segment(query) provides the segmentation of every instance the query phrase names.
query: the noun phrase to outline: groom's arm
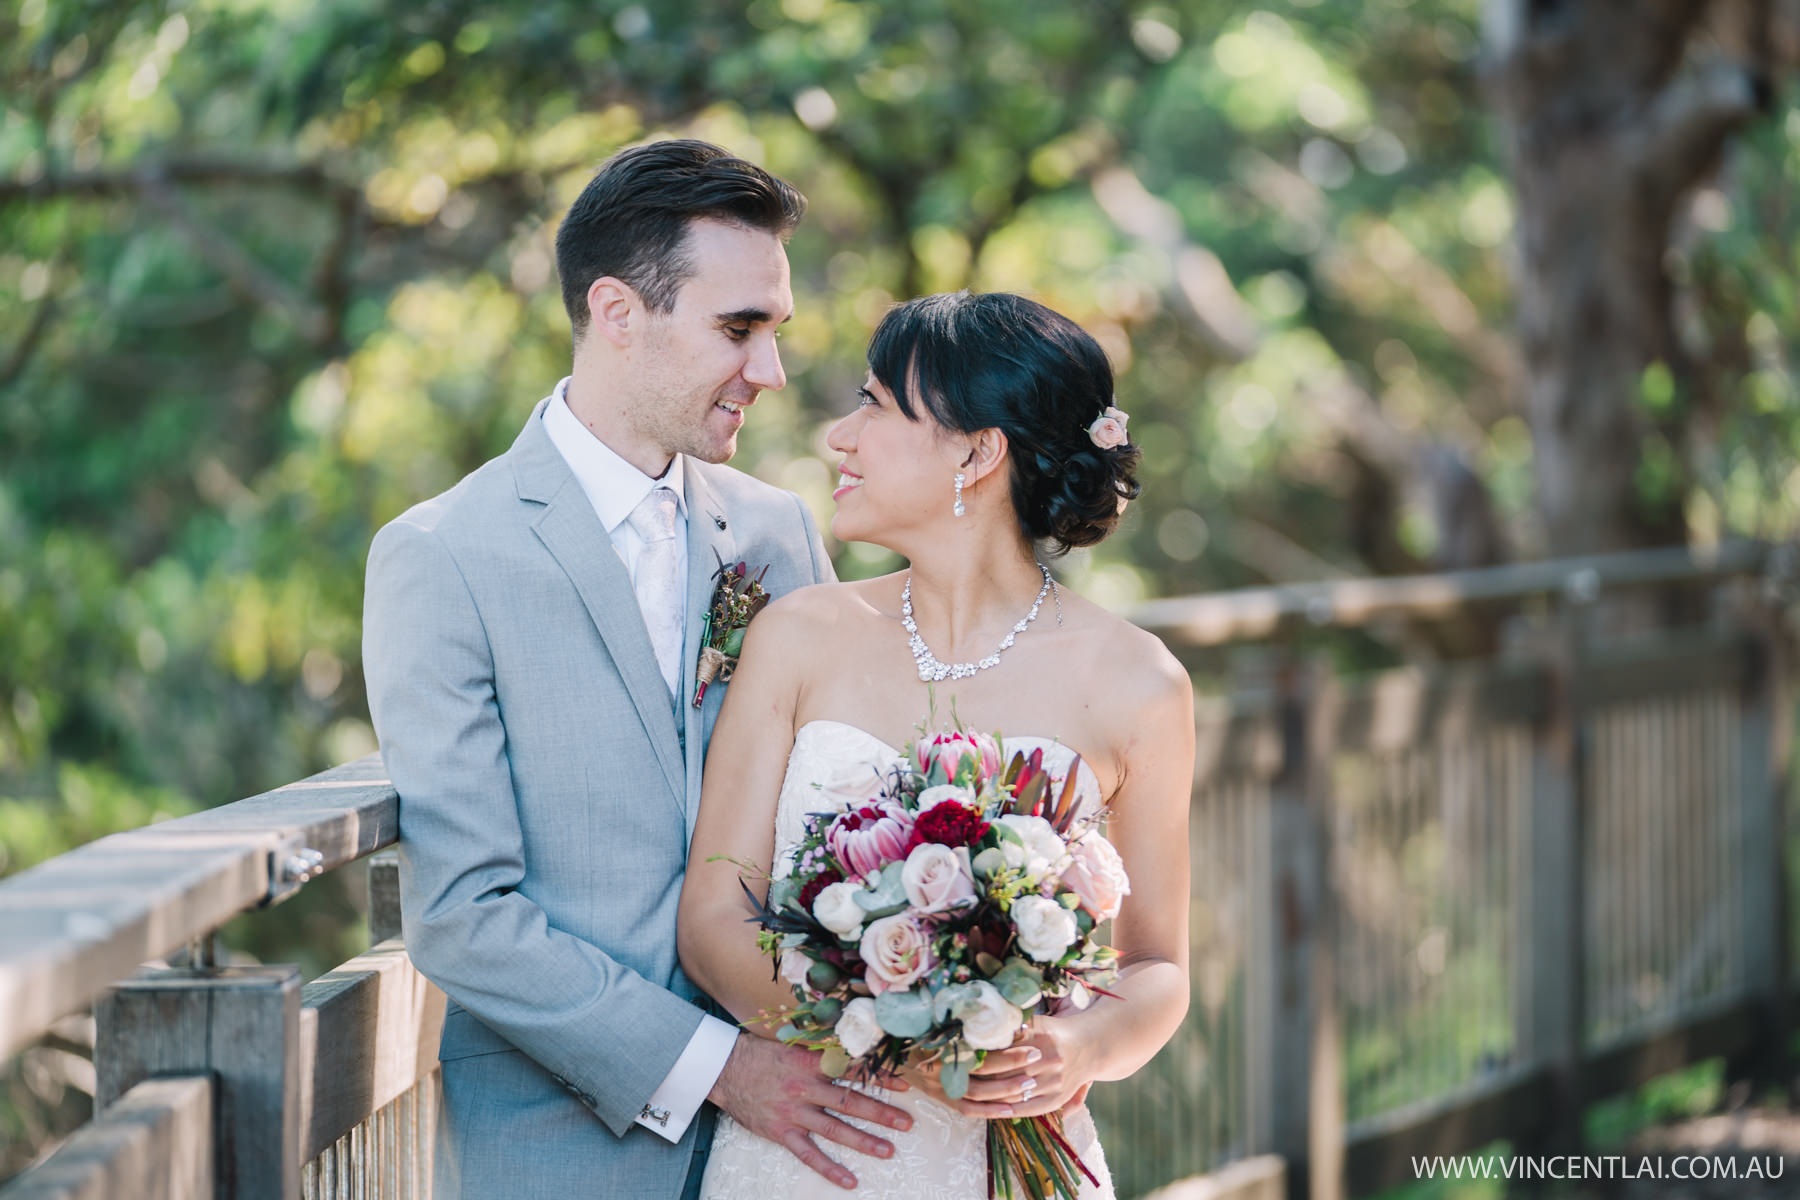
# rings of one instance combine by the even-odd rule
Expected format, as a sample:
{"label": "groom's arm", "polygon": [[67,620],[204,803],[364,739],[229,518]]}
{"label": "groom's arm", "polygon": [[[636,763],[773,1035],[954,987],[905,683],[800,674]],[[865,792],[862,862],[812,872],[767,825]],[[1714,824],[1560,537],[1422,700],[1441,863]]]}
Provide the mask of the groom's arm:
{"label": "groom's arm", "polygon": [[370,708],[387,767],[400,798],[402,912],[406,947],[420,970],[485,1025],[541,1064],[592,1109],[616,1135],[625,1135],[688,1046],[703,1018],[701,1010],[614,960],[599,947],[551,926],[542,908],[518,890],[525,873],[523,845],[491,655],[480,613],[456,563],[435,532],[403,518],[380,531],[370,552],[365,603],[364,658]]}

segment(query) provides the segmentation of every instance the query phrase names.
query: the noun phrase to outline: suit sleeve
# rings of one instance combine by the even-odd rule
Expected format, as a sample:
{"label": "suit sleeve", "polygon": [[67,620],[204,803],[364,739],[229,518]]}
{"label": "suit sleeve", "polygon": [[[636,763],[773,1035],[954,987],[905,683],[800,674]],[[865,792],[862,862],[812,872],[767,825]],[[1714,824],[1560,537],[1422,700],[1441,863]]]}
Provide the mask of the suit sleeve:
{"label": "suit sleeve", "polygon": [[803,535],[809,551],[813,583],[837,582],[835,570],[823,545],[821,536],[816,526],[810,511],[802,499],[797,494],[789,493],[790,497],[798,510],[803,528]]}
{"label": "suit sleeve", "polygon": [[551,926],[542,908],[517,889],[525,876],[522,832],[512,782],[504,717],[497,701],[492,653],[478,606],[449,550],[435,533],[401,519],[379,532],[370,553],[365,593],[364,660],[371,713],[389,775],[398,793],[403,929],[407,950],[421,971],[478,1020],[539,1063],[598,1115],[615,1135],[624,1136],[702,1021],[702,1010],[618,963],[597,946]]}

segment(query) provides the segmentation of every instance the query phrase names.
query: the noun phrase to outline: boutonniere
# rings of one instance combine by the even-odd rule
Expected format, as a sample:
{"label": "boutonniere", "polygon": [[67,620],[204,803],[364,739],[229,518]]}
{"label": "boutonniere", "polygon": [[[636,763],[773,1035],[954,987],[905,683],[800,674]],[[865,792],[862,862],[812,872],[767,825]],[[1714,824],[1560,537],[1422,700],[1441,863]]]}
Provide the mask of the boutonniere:
{"label": "boutonniere", "polygon": [[717,584],[705,617],[702,633],[702,647],[697,665],[693,705],[697,708],[702,705],[707,687],[714,680],[728,682],[736,666],[749,622],[771,599],[761,582],[768,569],[767,563],[752,572],[745,562],[727,564],[721,559],[715,574]]}

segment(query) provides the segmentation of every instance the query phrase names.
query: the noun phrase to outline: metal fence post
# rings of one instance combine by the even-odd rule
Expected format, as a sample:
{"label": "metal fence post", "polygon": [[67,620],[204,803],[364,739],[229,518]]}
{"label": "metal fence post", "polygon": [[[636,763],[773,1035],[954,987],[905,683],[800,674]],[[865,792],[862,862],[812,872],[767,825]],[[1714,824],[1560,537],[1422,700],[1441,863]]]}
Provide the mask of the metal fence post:
{"label": "metal fence post", "polygon": [[219,1200],[289,1200],[299,1194],[299,1037],[301,982],[297,966],[270,966],[155,970],[108,990],[96,1004],[96,1108],[104,1108],[142,1080],[159,1076],[210,1073],[214,1080],[214,1172]]}

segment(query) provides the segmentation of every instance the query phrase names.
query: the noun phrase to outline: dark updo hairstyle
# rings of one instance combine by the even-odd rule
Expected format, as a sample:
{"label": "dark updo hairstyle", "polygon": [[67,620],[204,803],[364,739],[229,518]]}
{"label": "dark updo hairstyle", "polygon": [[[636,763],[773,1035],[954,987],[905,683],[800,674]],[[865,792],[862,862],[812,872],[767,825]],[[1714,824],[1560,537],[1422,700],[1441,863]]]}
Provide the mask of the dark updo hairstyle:
{"label": "dark updo hairstyle", "polygon": [[899,305],[885,315],[872,337],[867,357],[872,374],[892,392],[903,415],[918,421],[920,406],[946,428],[966,435],[997,427],[1007,439],[1011,464],[1011,496],[1022,530],[1029,540],[1046,544],[1052,556],[1102,541],[1118,524],[1123,500],[1135,499],[1141,490],[1135,476],[1141,450],[1130,442],[1105,450],[1094,443],[1087,429],[1113,402],[1113,373],[1105,354],[1093,338],[1072,321],[1034,301],[1010,293],[962,293],[925,296]]}
{"label": "dark updo hairstyle", "polygon": [[717,146],[693,139],[670,139],[621,150],[602,164],[565,216],[556,236],[556,259],[564,304],[578,344],[589,323],[586,294],[595,279],[610,275],[634,287],[650,311],[665,314],[673,308],[679,290],[696,268],[685,247],[689,223],[702,218],[763,231],[785,239],[801,219],[807,202],[789,183]]}

